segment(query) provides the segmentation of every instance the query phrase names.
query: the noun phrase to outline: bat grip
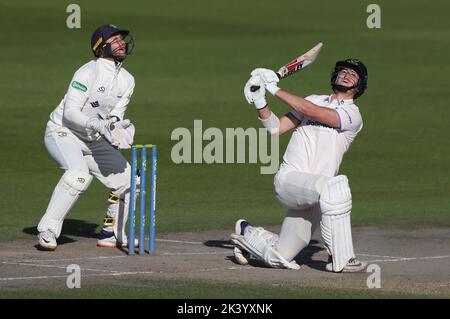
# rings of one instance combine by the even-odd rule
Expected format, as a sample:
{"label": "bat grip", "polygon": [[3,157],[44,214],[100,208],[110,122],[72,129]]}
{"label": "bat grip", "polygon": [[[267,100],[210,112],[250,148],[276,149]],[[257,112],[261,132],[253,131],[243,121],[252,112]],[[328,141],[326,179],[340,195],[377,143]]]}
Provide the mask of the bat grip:
{"label": "bat grip", "polygon": [[260,89],[260,86],[251,86],[250,89],[251,92],[255,92]]}
{"label": "bat grip", "polygon": [[[260,86],[251,86],[250,89],[251,92],[255,92],[260,89]],[[280,80],[281,78],[281,76],[277,71],[276,75],[277,75]]]}

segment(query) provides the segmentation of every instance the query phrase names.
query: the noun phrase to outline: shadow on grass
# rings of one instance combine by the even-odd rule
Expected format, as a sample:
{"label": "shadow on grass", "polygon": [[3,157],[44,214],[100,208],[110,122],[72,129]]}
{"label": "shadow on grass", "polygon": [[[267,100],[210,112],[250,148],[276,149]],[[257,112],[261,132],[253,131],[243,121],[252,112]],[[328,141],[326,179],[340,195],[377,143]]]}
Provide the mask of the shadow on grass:
{"label": "shadow on grass", "polygon": [[[96,230],[99,224],[88,223],[82,220],[66,219],[64,222],[61,234],[57,241],[59,246],[64,244],[76,242],[76,239],[71,238],[67,236],[73,236],[91,238],[97,238],[98,234],[97,235]],[[31,227],[27,227],[22,230],[25,233],[31,235],[38,235],[37,226],[33,226]]]}

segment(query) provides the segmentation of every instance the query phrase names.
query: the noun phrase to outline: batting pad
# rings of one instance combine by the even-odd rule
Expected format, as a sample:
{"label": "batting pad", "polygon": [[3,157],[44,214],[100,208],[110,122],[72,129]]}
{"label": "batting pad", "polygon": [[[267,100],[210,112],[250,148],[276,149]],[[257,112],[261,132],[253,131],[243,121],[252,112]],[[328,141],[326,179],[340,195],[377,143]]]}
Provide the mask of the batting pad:
{"label": "batting pad", "polygon": [[320,205],[322,213],[321,228],[321,234],[327,248],[331,254],[333,259],[333,271],[337,272],[341,271],[350,259],[355,257],[353,247],[351,229],[351,209],[352,205],[351,198],[351,194],[347,178],[341,175],[330,179],[326,184],[320,198]]}

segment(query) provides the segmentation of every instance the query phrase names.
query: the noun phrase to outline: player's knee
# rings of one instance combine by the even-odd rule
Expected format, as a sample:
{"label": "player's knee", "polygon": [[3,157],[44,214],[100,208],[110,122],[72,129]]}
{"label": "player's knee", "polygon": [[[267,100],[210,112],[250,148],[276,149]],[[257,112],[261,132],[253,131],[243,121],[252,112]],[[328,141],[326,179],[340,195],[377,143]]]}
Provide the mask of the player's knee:
{"label": "player's knee", "polygon": [[69,190],[71,195],[75,196],[82,193],[87,190],[93,178],[89,173],[76,169],[70,169],[65,172],[63,176],[64,186]]}
{"label": "player's knee", "polygon": [[321,210],[323,214],[333,215],[337,215],[345,213],[351,210],[352,200],[351,193],[347,177],[344,175],[339,175],[328,180],[322,189],[320,196],[320,204]]}
{"label": "player's knee", "polygon": [[[123,173],[115,175],[111,187],[111,191],[115,194],[121,198],[123,198],[126,194],[130,192],[131,182],[130,178],[130,174]],[[136,178],[136,188],[139,189],[140,181],[139,183],[139,178],[140,177]]]}
{"label": "player's knee", "polygon": [[265,249],[263,255],[263,259],[266,265],[267,265],[273,268],[295,269],[295,270],[300,268],[298,264],[292,259],[296,256],[288,256],[287,260],[274,246],[270,245],[268,245]]}

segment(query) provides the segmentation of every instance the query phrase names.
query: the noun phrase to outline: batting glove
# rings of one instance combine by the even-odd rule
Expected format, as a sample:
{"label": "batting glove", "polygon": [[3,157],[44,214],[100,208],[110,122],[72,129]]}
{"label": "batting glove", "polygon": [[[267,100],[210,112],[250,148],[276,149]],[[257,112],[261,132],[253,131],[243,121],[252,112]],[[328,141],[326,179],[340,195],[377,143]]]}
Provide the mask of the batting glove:
{"label": "batting glove", "polygon": [[[252,76],[247,82],[244,87],[244,94],[247,101],[250,104],[254,103],[255,106],[258,110],[264,108],[267,104],[265,97],[265,91],[264,84],[259,76]],[[259,89],[254,92],[250,91],[252,86],[259,86]]]}
{"label": "batting glove", "polygon": [[271,94],[275,96],[276,92],[280,89],[277,85],[279,81],[279,76],[273,71],[269,69],[261,68],[256,68],[258,69],[254,69],[251,73],[252,76],[259,76],[262,80],[263,81],[266,88]]}

